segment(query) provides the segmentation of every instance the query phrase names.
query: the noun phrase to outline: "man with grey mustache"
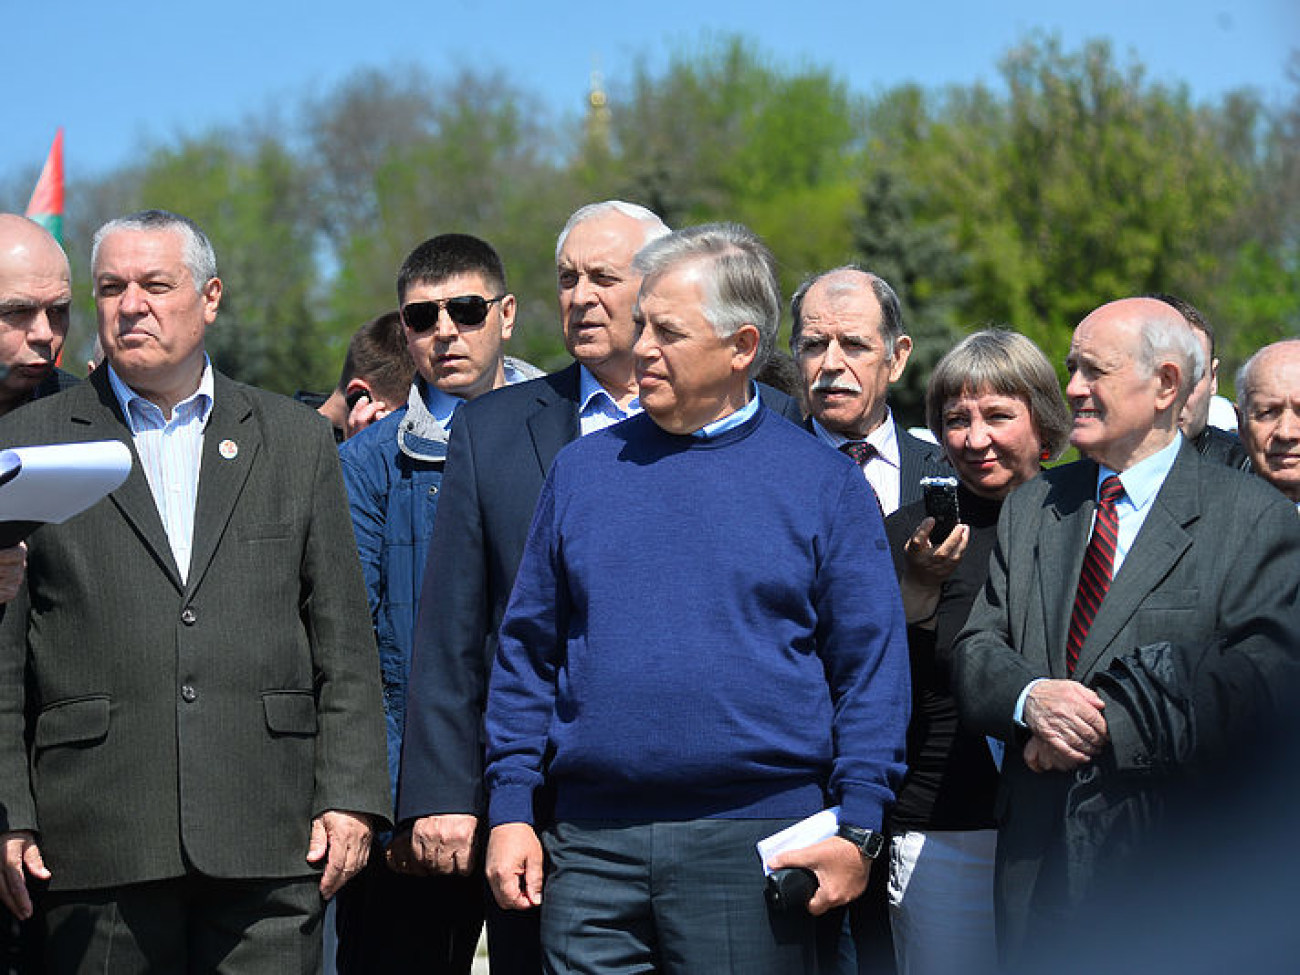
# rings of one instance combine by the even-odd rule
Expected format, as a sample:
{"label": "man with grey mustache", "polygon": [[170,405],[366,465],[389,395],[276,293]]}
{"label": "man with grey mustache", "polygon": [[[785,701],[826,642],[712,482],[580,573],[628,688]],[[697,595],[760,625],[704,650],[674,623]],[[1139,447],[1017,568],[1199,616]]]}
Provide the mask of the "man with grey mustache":
{"label": "man with grey mustache", "polygon": [[936,447],[911,435],[895,423],[886,401],[889,385],[902,377],[913,343],[905,333],[899,300],[891,287],[876,274],[855,266],[844,266],[811,277],[800,286],[792,298],[792,351],[801,374],[811,430],[823,441],[849,455],[861,466],[886,516],[903,505],[921,500],[920,478],[949,472]]}

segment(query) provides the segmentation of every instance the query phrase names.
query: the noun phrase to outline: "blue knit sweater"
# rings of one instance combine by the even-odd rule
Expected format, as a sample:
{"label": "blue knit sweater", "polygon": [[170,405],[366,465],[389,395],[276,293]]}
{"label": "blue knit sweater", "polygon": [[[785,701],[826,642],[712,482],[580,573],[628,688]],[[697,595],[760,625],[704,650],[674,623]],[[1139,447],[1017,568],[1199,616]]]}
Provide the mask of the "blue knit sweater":
{"label": "blue knit sweater", "polygon": [[532,795],[544,776],[555,789],[557,819],[656,820],[801,817],[839,801],[843,822],[877,828],[901,773],[910,698],[904,619],[878,507],[860,472],[850,461],[763,407],[753,419],[710,440],[667,434],[644,415],[574,442],[557,456],[543,491],[502,631],[487,707],[490,824],[532,820]]}

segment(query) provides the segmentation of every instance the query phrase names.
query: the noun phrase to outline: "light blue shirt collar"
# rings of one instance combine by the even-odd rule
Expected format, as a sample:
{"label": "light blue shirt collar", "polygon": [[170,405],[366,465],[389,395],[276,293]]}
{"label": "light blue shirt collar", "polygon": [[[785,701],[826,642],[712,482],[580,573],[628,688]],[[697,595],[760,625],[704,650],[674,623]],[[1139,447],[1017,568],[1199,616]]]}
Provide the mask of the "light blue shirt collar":
{"label": "light blue shirt collar", "polygon": [[[128,386],[118,375],[110,364],[106,362],[110,385],[133,435],[138,433],[136,422],[136,411],[155,413],[160,423],[171,422],[162,416],[161,408]],[[209,357],[205,352],[203,369],[198,387],[193,394],[176,404],[172,411],[172,420],[193,411],[197,412],[201,425],[205,425],[212,408],[214,393],[213,374]]]}
{"label": "light blue shirt collar", "polygon": [[464,401],[421,379],[418,382],[425,407],[430,415],[445,429],[450,431],[452,418],[456,410]]}
{"label": "light blue shirt collar", "polygon": [[620,407],[609,393],[586,367],[579,364],[579,417],[581,433],[584,435],[614,424],[642,412],[639,397],[632,398],[626,410]]}
{"label": "light blue shirt collar", "polygon": [[1104,465],[1098,464],[1097,491],[1107,476],[1118,475],[1125,491],[1125,498],[1120,504],[1135,510],[1142,510],[1148,507],[1162,486],[1176,459],[1182,442],[1182,438],[1179,434],[1165,447],[1145,458],[1121,474]]}
{"label": "light blue shirt collar", "polygon": [[742,424],[754,416],[760,407],[760,400],[756,384],[751,380],[749,384],[749,399],[745,406],[695,431],[691,435],[697,438],[706,439],[717,436]]}

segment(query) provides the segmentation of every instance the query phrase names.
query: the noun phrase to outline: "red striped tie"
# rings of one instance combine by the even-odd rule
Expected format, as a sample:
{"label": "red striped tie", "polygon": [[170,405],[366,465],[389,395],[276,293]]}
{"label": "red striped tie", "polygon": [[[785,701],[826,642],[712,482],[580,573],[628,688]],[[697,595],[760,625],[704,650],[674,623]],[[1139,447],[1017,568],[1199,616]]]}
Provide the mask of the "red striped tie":
{"label": "red striped tie", "polygon": [[1117,541],[1118,527],[1117,501],[1124,496],[1124,489],[1118,477],[1111,475],[1101,483],[1093,533],[1085,555],[1076,598],[1070,622],[1067,644],[1067,666],[1070,674],[1074,673],[1082,645],[1111,582]]}

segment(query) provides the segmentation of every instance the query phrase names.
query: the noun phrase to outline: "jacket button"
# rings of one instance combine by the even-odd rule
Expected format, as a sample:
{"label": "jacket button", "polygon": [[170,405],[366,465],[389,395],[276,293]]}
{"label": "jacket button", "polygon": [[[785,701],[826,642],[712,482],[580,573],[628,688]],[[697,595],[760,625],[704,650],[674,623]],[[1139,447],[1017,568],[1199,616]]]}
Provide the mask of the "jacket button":
{"label": "jacket button", "polygon": [[181,691],[182,700],[187,703],[193,703],[197,698],[197,693],[193,687],[187,684],[182,686]]}
{"label": "jacket button", "polygon": [[183,624],[190,626],[194,624],[197,619],[197,615],[192,607],[187,606],[181,611],[180,618]]}

